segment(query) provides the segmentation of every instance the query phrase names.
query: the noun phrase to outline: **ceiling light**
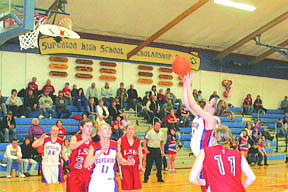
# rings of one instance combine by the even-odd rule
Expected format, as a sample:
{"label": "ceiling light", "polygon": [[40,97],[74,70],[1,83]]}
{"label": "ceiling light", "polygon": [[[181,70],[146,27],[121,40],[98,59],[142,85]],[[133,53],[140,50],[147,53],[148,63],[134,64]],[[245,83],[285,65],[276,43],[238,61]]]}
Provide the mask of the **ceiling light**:
{"label": "ceiling light", "polygon": [[231,7],[240,9],[250,11],[255,11],[256,7],[245,3],[241,3],[230,0],[214,0],[215,3],[220,4],[222,5]]}

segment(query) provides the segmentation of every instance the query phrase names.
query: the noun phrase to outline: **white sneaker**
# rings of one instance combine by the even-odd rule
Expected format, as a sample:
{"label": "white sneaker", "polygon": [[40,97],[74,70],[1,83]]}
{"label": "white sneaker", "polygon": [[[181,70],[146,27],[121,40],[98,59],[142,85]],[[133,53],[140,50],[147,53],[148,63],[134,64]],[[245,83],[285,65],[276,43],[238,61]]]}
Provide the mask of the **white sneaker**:
{"label": "white sneaker", "polygon": [[9,175],[5,176],[9,179],[11,179],[11,175]]}
{"label": "white sneaker", "polygon": [[40,115],[39,118],[42,119],[45,117],[42,115]]}
{"label": "white sneaker", "polygon": [[23,175],[25,174],[19,173],[19,177],[21,178],[25,178],[27,176]]}
{"label": "white sneaker", "polygon": [[26,118],[23,114],[21,117],[22,118]]}

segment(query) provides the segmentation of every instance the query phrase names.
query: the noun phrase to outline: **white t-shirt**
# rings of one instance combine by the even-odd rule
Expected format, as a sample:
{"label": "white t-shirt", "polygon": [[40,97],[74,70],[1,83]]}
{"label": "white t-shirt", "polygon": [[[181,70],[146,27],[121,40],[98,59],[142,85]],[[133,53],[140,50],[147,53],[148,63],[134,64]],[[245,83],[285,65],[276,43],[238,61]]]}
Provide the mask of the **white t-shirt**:
{"label": "white t-shirt", "polygon": [[145,139],[148,139],[148,147],[155,148],[160,148],[161,146],[160,142],[162,142],[160,141],[164,142],[164,136],[162,131],[160,129],[158,133],[153,129],[149,131],[146,136]]}

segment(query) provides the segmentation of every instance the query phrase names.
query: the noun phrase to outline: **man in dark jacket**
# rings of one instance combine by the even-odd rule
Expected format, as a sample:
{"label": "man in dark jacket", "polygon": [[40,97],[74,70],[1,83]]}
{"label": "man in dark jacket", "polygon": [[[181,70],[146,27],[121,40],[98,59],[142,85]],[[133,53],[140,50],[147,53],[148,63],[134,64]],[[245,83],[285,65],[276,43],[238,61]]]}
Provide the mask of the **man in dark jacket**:
{"label": "man in dark jacket", "polygon": [[68,117],[72,114],[71,113],[67,108],[66,110],[67,105],[67,101],[62,91],[60,91],[58,92],[59,96],[58,96],[55,101],[57,116],[58,114],[58,118],[60,118],[62,113],[66,114],[65,115],[64,118],[70,118]]}
{"label": "man in dark jacket", "polygon": [[36,117],[39,117],[39,112],[40,108],[39,107],[39,103],[38,98],[34,95],[33,94],[33,90],[29,89],[27,94],[24,98],[24,106],[26,113],[27,118],[30,118],[31,116],[31,111],[34,110],[32,111],[36,111],[38,112],[38,116]]}
{"label": "man in dark jacket", "polygon": [[137,91],[138,90],[134,89],[134,85],[132,83],[130,86],[130,90],[129,88],[127,92],[128,96],[127,102],[128,106],[127,104],[127,110],[129,110],[131,108],[135,110],[135,107],[137,103],[138,95]]}
{"label": "man in dark jacket", "polygon": [[146,109],[148,112],[148,117],[151,123],[152,123],[153,119],[155,116],[161,119],[160,110],[160,106],[157,100],[156,101],[156,96],[154,95],[152,95],[152,99],[148,101],[146,105]]}
{"label": "man in dark jacket", "polygon": [[15,139],[16,139],[16,123],[11,111],[10,111],[6,114],[8,115],[4,117],[2,121],[2,127],[1,125],[2,129],[1,132],[4,133],[4,138],[5,136],[4,141],[5,143],[9,143],[9,133],[12,133],[12,138]]}
{"label": "man in dark jacket", "polygon": [[[38,163],[34,160],[33,160],[31,156],[32,156],[33,150],[29,137],[25,137],[24,143],[20,145],[22,154],[22,159],[24,167],[24,175],[27,177],[31,176],[37,164]],[[30,162],[31,166],[31,167],[29,171],[28,170],[28,165]]]}

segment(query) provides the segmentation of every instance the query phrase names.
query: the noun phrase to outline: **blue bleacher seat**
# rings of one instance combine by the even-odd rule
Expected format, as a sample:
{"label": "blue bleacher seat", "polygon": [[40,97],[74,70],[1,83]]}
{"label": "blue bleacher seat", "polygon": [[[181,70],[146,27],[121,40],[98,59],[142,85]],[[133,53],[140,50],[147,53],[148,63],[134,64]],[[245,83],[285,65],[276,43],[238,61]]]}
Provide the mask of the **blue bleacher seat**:
{"label": "blue bleacher seat", "polygon": [[[264,118],[275,118],[280,119],[278,118],[283,118],[283,114],[272,114],[266,113],[268,114],[263,115],[265,114],[259,114],[260,119],[261,117]],[[258,114],[257,113],[253,113],[252,116],[254,118],[258,118]]]}
{"label": "blue bleacher seat", "polygon": [[258,120],[262,123],[275,123],[279,120],[277,119],[265,118],[261,118]]}
{"label": "blue bleacher seat", "polygon": [[230,111],[237,112],[242,112],[243,110],[243,108],[241,107],[232,107],[227,109]]}
{"label": "blue bleacher seat", "polygon": [[244,128],[246,125],[246,123],[242,123],[228,122],[223,122],[221,123],[229,127],[230,128]]}
{"label": "blue bleacher seat", "polygon": [[231,121],[229,122],[234,121],[232,122],[237,121],[241,122],[242,121],[242,117],[236,117],[232,120],[229,119],[231,118],[226,117],[222,117],[220,118],[221,122],[227,122]]}
{"label": "blue bleacher seat", "polygon": [[277,110],[273,109],[269,109],[268,108],[267,113],[271,113],[284,114],[284,110]]}
{"label": "blue bleacher seat", "polygon": [[191,138],[191,134],[182,134],[181,136],[181,140],[189,140],[189,142]]}
{"label": "blue bleacher seat", "polygon": [[192,132],[192,128],[180,128],[180,133],[191,133]]}
{"label": "blue bleacher seat", "polygon": [[[39,124],[42,125],[55,125],[57,120],[61,120],[63,125],[78,125],[80,121],[79,120],[71,119],[64,119],[58,118],[60,119],[39,119]],[[26,124],[31,125],[32,123],[32,119],[34,118],[16,118],[15,120],[17,125],[28,125]]]}
{"label": "blue bleacher seat", "polygon": [[233,134],[240,134],[243,130],[243,128],[232,128],[230,129],[232,133]]}

